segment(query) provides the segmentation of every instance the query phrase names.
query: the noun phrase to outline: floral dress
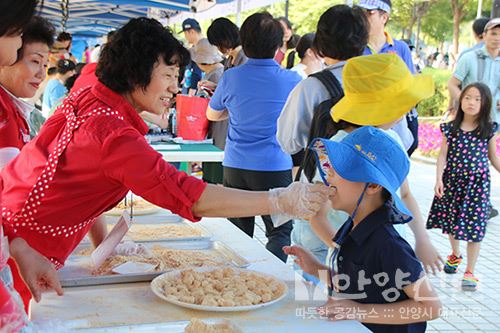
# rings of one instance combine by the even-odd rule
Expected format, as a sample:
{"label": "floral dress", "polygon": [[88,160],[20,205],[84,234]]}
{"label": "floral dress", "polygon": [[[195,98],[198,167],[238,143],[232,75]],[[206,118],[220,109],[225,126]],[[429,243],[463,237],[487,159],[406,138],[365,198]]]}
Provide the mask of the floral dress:
{"label": "floral dress", "polygon": [[455,239],[473,242],[480,242],[484,237],[490,209],[490,174],[488,162],[488,143],[498,129],[498,125],[494,122],[487,138],[481,139],[477,130],[467,132],[460,129],[456,131],[452,130],[451,122],[440,125],[442,133],[446,137],[448,145],[448,151],[446,159],[446,166],[443,174],[444,194],[441,198],[434,197],[427,223],[427,229],[440,228],[444,234],[452,234]]}

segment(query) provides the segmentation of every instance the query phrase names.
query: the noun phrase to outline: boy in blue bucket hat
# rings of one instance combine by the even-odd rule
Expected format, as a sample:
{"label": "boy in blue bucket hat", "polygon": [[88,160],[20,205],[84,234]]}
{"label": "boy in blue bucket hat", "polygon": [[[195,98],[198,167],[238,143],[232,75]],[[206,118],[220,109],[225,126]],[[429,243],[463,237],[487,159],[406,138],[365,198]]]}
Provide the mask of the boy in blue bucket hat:
{"label": "boy in blue bucket hat", "polygon": [[[334,235],[331,246],[334,250],[330,259],[330,267],[321,263],[307,250],[299,246],[284,247],[285,253],[296,256],[295,262],[307,273],[319,277],[326,274],[331,296],[328,303],[318,309],[319,313],[332,320],[357,319],[374,332],[425,332],[427,322],[440,316],[441,304],[423,270],[422,266],[411,247],[394,228],[393,224],[410,222],[413,217],[396,193],[408,174],[410,163],[406,153],[397,142],[384,131],[370,126],[365,126],[352,132],[340,142],[323,139],[315,139],[310,147],[316,154],[318,168],[324,182],[336,190],[330,199],[332,208],[344,211],[351,216]],[[326,213],[320,211],[318,215]]]}

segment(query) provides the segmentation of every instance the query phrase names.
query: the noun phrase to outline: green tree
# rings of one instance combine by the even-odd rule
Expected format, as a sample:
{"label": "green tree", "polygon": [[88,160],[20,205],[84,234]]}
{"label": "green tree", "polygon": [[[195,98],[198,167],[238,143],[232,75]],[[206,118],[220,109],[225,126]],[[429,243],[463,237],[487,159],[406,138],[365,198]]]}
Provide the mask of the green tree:
{"label": "green tree", "polygon": [[312,1],[290,0],[289,15],[289,19],[294,24],[295,32],[301,35],[311,32],[315,32],[316,30],[317,23],[320,17],[326,10],[334,5],[344,3],[344,1]]}
{"label": "green tree", "polygon": [[392,9],[390,23],[393,27],[399,27],[402,32],[402,38],[406,38],[411,39],[413,32],[413,28],[417,20],[415,13],[415,6],[416,0],[393,0],[392,3]]}
{"label": "green tree", "polygon": [[450,1],[442,1],[440,0],[433,4],[422,20],[422,32],[428,37],[435,43],[441,45],[444,41],[449,40],[453,37],[453,20],[449,13],[450,13],[452,9]]}
{"label": "green tree", "polygon": [[[294,32],[300,35],[311,32],[315,32],[316,30],[317,23],[321,15],[329,8],[337,4],[346,3],[342,0],[328,1],[314,1],[310,2],[298,0],[289,0],[289,19],[294,27]],[[242,22],[249,16],[257,12],[267,11],[275,17],[285,16],[285,2],[280,2],[272,5],[248,11],[242,12],[240,17]],[[235,15],[230,15],[228,18],[235,22]]]}
{"label": "green tree", "polygon": [[466,15],[468,7],[471,1],[472,0],[450,0],[452,9],[453,19],[453,52],[456,59],[457,55],[458,57],[459,47],[460,24]]}

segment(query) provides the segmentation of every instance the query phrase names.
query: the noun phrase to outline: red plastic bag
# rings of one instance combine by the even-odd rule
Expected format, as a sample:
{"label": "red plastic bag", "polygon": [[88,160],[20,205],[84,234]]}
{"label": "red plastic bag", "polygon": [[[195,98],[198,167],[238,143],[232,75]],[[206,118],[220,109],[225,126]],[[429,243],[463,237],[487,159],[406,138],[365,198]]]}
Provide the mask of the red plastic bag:
{"label": "red plastic bag", "polygon": [[206,112],[209,101],[209,99],[199,97],[183,95],[177,95],[176,100],[177,135],[179,137],[181,137],[186,140],[205,140],[208,130],[209,122],[206,116]]}

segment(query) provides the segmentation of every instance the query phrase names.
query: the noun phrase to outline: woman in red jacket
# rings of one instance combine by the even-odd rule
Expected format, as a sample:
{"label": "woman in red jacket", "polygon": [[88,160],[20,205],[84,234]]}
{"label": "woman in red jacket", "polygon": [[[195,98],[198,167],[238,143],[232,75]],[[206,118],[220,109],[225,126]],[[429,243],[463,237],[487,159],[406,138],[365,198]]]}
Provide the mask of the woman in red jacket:
{"label": "woman in red jacket", "polygon": [[[27,247],[38,251],[59,268],[89,230],[99,215],[116,205],[130,190],[151,202],[193,221],[199,220],[201,216],[231,217],[287,213],[292,216],[311,217],[330,193],[325,186],[306,186],[296,183],[285,189],[276,189],[269,192],[249,192],[209,185],[172,167],[144,139],[148,128],[138,114],[145,111],[160,115],[167,110],[174,95],[178,90],[179,69],[189,62],[189,52],[157,21],[145,18],[131,19],[102,50],[96,73],[100,82],[90,87],[83,88],[67,97],[43,126],[38,136],[24,146],[17,158],[4,168],[1,174],[4,186],[2,197],[2,213],[5,223],[5,231],[11,242],[12,256],[17,262]],[[16,288],[27,302],[31,297],[27,286],[18,279]],[[100,239],[104,238],[107,231],[103,230]]]}
{"label": "woman in red jacket", "polygon": [[[19,49],[22,45],[22,35],[23,31],[32,17],[36,6],[37,0],[5,0],[0,3],[0,66],[10,66],[16,62]],[[18,294],[14,291],[12,277],[7,261],[9,257],[9,241],[4,236],[1,215],[0,218],[0,332],[20,332],[28,323],[28,318],[22,310],[21,301]],[[23,278],[34,286],[49,284],[54,287],[58,292],[63,293],[57,281],[56,272],[47,260],[31,249],[27,249],[19,263],[19,267],[23,272]],[[4,120],[0,122],[0,127],[8,125],[5,115],[4,104],[10,102],[10,97],[4,95],[0,97],[0,117]],[[40,287],[36,287],[33,292],[38,300]]]}

